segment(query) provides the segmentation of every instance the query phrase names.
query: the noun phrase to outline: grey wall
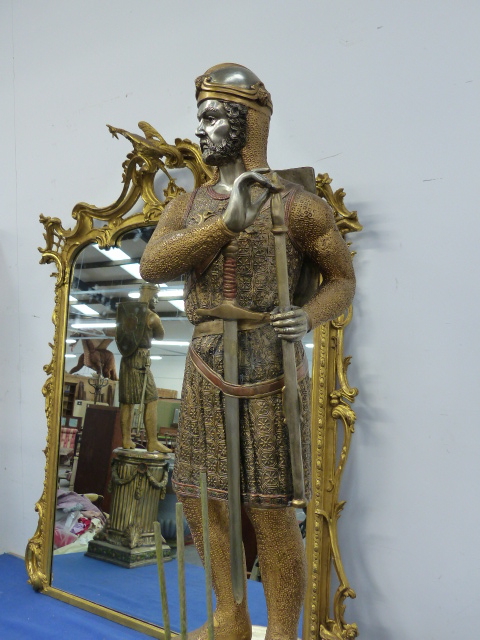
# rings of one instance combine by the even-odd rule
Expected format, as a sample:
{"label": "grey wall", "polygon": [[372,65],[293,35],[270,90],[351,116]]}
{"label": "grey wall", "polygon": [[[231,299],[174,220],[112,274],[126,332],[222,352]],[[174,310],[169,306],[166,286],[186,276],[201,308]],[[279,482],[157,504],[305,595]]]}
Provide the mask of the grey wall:
{"label": "grey wall", "polygon": [[251,1],[194,3],[185,1],[45,2],[4,0],[0,9],[1,214],[2,360],[0,387],[2,414],[0,445],[0,550],[22,553],[38,522],[33,507],[42,490],[46,428],[41,390],[52,337],[53,280],[49,277],[50,267],[38,265],[42,233],[38,213],[60,217],[68,227],[72,206],[81,200],[104,206],[114,200],[120,191],[120,165],[129,149],[128,142],[110,139],[105,123],[135,131],[138,120],[148,120],[171,142],[176,137],[193,137],[195,127],[194,78],[214,63],[234,60],[251,67],[265,82],[275,100],[269,163],[274,167],[312,165],[346,189],[348,206],[357,210],[366,230],[354,240],[359,291],[347,351],[354,356],[349,379],[362,390],[355,406],[359,419],[343,492],[348,503],[340,524],[346,571],[359,597],[347,607],[347,619],[358,622],[363,637],[372,640],[427,638],[475,637],[480,571],[478,488],[479,484],[478,390],[478,217],[475,189],[480,157],[478,139],[480,4],[475,0],[382,2],[378,0],[322,2]]}

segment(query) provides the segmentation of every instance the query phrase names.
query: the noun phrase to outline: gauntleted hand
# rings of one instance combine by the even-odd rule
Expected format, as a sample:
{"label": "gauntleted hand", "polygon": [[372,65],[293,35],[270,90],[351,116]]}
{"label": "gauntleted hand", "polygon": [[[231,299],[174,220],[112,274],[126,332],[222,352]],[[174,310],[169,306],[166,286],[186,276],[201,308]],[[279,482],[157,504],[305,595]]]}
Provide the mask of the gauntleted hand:
{"label": "gauntleted hand", "polygon": [[291,306],[286,309],[282,309],[277,307],[271,312],[270,319],[271,324],[276,332],[278,337],[290,342],[300,341],[309,329],[309,322],[307,313],[300,307]]}
{"label": "gauntleted hand", "polygon": [[[223,220],[229,231],[238,232],[242,231],[252,224],[257,216],[262,206],[266,201],[270,194],[279,191],[279,188],[275,187],[272,182],[258,172],[252,171],[248,171],[243,173],[235,179],[227,208],[223,216]],[[250,189],[255,183],[265,188],[261,194],[253,202]]]}

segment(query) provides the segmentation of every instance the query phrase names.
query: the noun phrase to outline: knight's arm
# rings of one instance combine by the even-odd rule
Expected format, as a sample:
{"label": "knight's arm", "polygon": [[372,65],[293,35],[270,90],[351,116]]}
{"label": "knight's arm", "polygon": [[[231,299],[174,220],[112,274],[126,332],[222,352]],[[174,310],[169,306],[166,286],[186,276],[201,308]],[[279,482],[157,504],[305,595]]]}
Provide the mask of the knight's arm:
{"label": "knight's arm", "polygon": [[351,303],[355,292],[355,279],[350,252],[346,243],[337,229],[331,209],[322,199],[307,192],[301,192],[295,200],[289,216],[289,228],[295,242],[318,266],[322,275],[322,282],[316,293],[303,307],[308,316],[310,329],[337,317],[346,311]]}
{"label": "knight's arm", "polygon": [[161,283],[171,280],[190,270],[216,252],[237,235],[227,228],[221,217],[214,217],[197,225],[185,228],[184,223],[186,209],[190,198],[190,194],[182,194],[169,203],[162,215],[141,259],[140,270],[141,277],[148,282]]}
{"label": "knight's arm", "polygon": [[158,340],[163,340],[164,336],[164,328],[160,318],[155,312],[150,312],[148,322],[151,329],[152,329],[152,333],[153,339]]}

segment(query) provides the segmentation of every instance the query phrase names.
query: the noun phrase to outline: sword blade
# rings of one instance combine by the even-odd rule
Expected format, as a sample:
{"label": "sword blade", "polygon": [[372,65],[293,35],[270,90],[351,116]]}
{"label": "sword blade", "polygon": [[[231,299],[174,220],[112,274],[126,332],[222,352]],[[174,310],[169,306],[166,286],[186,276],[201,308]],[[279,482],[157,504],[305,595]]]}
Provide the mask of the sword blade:
{"label": "sword blade", "polygon": [[[243,601],[245,595],[244,590],[244,565],[242,539],[241,506],[240,477],[240,432],[239,399],[229,396],[225,396],[225,418],[227,457],[229,520],[231,573],[233,594],[238,605]],[[236,320],[224,320],[224,379],[229,383],[238,384],[238,329]]]}

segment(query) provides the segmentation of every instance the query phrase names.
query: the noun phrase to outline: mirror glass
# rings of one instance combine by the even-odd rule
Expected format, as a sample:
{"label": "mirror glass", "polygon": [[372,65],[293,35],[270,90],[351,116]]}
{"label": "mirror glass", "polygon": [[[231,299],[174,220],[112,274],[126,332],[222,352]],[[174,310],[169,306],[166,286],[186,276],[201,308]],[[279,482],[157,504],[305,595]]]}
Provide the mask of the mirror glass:
{"label": "mirror glass", "polygon": [[[119,417],[118,378],[121,357],[115,338],[117,304],[138,299],[140,292],[139,260],[155,227],[140,227],[124,234],[118,247],[105,250],[94,244],[87,245],[76,257],[70,285],[64,369],[64,391],[62,407],[58,472],[58,484],[52,569],[52,586],[68,593],[160,626],[162,622],[157,570],[154,560],[148,564],[129,568],[88,555],[88,544],[103,527],[111,506],[110,482],[112,451],[122,445]],[[160,501],[158,516],[168,546],[166,572],[172,630],[179,631],[178,586],[176,552],[175,497],[171,485],[178,415],[181,408],[181,395],[185,359],[193,329],[183,311],[183,280],[159,286],[155,308],[162,321],[165,333],[164,340],[153,340],[150,352],[151,368],[159,394],[157,409],[158,438],[174,451],[169,456],[169,478],[165,498]],[[189,629],[204,623],[206,615],[204,572],[185,522],[187,605]],[[244,527],[249,585],[249,604],[253,624],[264,627],[267,623],[265,602],[257,564],[253,529],[245,517]],[[134,415],[133,437],[138,447],[143,448],[146,440],[142,421]],[[308,334],[305,341],[310,367],[313,353],[313,336]],[[304,513],[298,512],[299,521],[303,521]]]}

